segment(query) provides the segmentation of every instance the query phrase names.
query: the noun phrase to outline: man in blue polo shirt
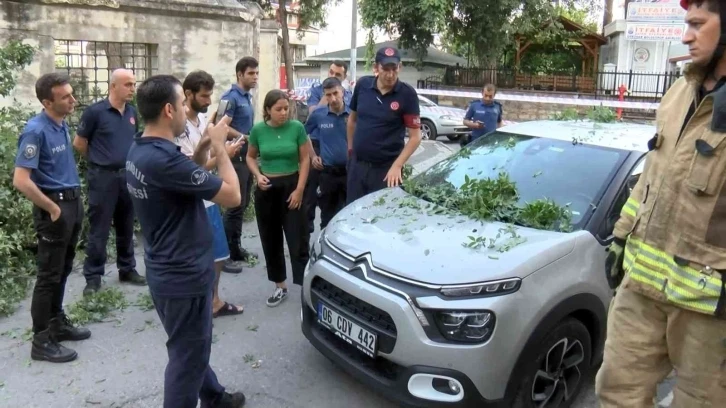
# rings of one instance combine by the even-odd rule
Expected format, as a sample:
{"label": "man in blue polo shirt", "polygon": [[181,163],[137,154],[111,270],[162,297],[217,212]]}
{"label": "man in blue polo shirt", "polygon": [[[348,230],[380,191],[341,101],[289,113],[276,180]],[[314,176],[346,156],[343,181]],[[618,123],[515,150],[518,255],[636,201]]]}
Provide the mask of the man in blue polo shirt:
{"label": "man in blue polo shirt", "polygon": [[467,142],[472,142],[480,137],[493,131],[502,126],[502,107],[500,103],[494,100],[496,89],[493,84],[487,84],[482,91],[482,100],[472,102],[467,111],[464,118],[464,125],[472,129],[471,139]]}
{"label": "man in blue polo shirt", "polygon": [[[319,204],[319,194],[321,194],[319,187],[320,170],[313,165],[310,169],[304,194],[304,204],[306,209],[308,221],[308,228],[311,235],[314,230],[314,224],[316,208]],[[322,84],[317,84],[311,87],[309,95],[306,102],[309,110],[308,119],[319,108],[328,107],[329,101],[325,96]],[[344,61],[336,60],[331,63],[329,69],[328,78],[336,78],[342,83],[347,77],[348,66]],[[320,156],[320,148],[317,136],[317,128],[306,126],[315,154]],[[349,106],[352,95],[351,90],[344,89],[342,96],[345,106]]]}
{"label": "man in blue polo shirt", "polygon": [[87,160],[89,234],[83,270],[87,285],[82,293],[87,295],[97,292],[101,287],[107,257],[106,248],[111,226],[115,228],[117,254],[116,261],[120,281],[138,285],[145,285],[147,280],[136,271],[133,243],[134,217],[131,199],[126,188],[125,175],[125,167],[126,155],[139,128],[136,110],[130,103],[133,98],[136,86],[135,76],[131,70],[119,69],[112,72],[108,98],[91,105],[83,113],[73,142],[74,146]]}
{"label": "man in blue polo shirt", "polygon": [[41,76],[36,83],[36,95],[43,107],[43,111],[28,121],[19,138],[13,181],[13,186],[33,203],[33,222],[38,239],[37,256],[37,272],[31,306],[33,338],[31,352],[31,359],[55,362],[68,362],[77,358],[77,352],[58,343],[67,340],[75,341],[89,338],[91,334],[89,330],[74,327],[65,314],[62,307],[67,278],[72,270],[76,247],[82,223],[83,213],[79,178],[71,144],[69,130],[64,118],[73,112],[76,103],[68,76],[52,73]]}
{"label": "man in blue polo shirt", "polygon": [[[243,57],[237,63],[235,69],[237,81],[231,88],[222,95],[221,99],[229,101],[225,114],[233,119],[229,127],[229,139],[235,139],[243,135],[246,141],[254,120],[254,108],[250,91],[257,86],[259,73],[258,62],[254,57]],[[224,222],[226,236],[230,253],[230,257],[225,263],[223,271],[230,273],[240,273],[243,269],[243,262],[249,262],[257,255],[248,251],[241,246],[241,237],[244,213],[250,201],[253,179],[246,163],[246,158],[248,147],[246,142],[236,156],[231,159],[237,173],[243,198],[241,204],[225,211]]]}
{"label": "man in blue polo shirt", "polygon": [[344,207],[346,202],[347,180],[346,166],[347,162],[347,146],[346,123],[349,117],[350,111],[344,100],[344,90],[339,79],[333,77],[325,80],[322,84],[325,99],[329,102],[327,106],[315,110],[310,116],[305,125],[309,135],[315,129],[317,133],[320,154],[316,153],[312,159],[314,167],[320,171],[319,187],[320,191],[319,202],[321,210],[321,229],[326,227],[331,219]]}
{"label": "man in blue polo shirt", "polygon": [[[392,47],[383,47],[376,52],[375,62],[376,76],[367,76],[360,78],[355,85],[350,107],[351,112],[347,126],[347,133],[349,156],[347,202],[350,203],[367,194],[384,188],[397,186],[402,183],[402,168],[421,142],[419,101],[416,91],[409,85],[399,80],[398,76],[401,66],[399,50]],[[406,128],[409,128],[409,142],[405,143]]]}
{"label": "man in blue polo shirt", "polygon": [[234,207],[240,204],[241,198],[238,178],[225,148],[230,118],[225,116],[214,126],[207,127],[206,134],[197,146],[194,156],[204,157],[211,146],[217,159],[218,177],[210,173],[183,154],[173,140],[185,131],[186,118],[182,85],[178,79],[169,75],[157,75],[145,80],[139,87],[137,97],[139,113],[145,122],[144,134],[133,142],[127,158],[126,171],[127,187],[132,197],[144,238],[146,273],[153,302],[168,337],[167,348],[169,361],[165,373],[163,408],[195,408],[200,398],[202,408],[238,408],[244,405],[245,398],[242,393],[228,394],[219,383],[209,363],[212,341],[212,310],[213,286],[215,279],[212,229],[202,200],[208,200],[226,207]]}

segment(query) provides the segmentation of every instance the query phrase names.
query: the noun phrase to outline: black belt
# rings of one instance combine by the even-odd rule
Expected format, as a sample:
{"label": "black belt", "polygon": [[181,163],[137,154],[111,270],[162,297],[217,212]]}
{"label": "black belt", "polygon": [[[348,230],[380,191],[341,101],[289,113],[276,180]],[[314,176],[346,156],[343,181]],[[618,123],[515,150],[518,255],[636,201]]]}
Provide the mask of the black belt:
{"label": "black belt", "polygon": [[395,159],[391,159],[390,161],[378,162],[373,162],[362,160],[356,158],[355,161],[356,164],[360,164],[368,167],[381,168],[388,167],[390,168],[395,161]]}
{"label": "black belt", "polygon": [[122,167],[116,166],[104,165],[100,165],[93,163],[89,162],[88,165],[89,168],[94,168],[106,171],[113,172],[118,172],[125,171],[125,166],[120,166]]}
{"label": "black belt", "polygon": [[54,191],[42,191],[45,195],[53,201],[57,202],[64,201],[71,201],[79,199],[81,196],[81,191],[80,187],[76,187],[67,189]]}

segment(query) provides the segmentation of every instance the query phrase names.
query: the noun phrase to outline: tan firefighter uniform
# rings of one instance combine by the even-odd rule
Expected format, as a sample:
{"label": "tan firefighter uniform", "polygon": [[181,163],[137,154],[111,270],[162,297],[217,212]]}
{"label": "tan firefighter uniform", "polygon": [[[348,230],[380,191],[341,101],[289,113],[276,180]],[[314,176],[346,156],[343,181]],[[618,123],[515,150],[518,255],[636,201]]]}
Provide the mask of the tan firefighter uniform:
{"label": "tan firefighter uniform", "polygon": [[[675,368],[677,377],[672,406],[685,408],[712,407],[726,408],[726,228],[726,133],[713,131],[714,94],[726,91],[726,85],[706,96],[684,126],[689,109],[698,97],[699,82],[681,77],[669,90],[662,100],[656,116],[656,134],[650,142],[643,173],[623,209],[614,231],[615,236],[626,241],[623,266],[626,274],[613,302],[609,313],[604,362],[597,376],[596,391],[603,408],[653,408],[657,384]],[[726,126],[726,112],[720,120]]]}

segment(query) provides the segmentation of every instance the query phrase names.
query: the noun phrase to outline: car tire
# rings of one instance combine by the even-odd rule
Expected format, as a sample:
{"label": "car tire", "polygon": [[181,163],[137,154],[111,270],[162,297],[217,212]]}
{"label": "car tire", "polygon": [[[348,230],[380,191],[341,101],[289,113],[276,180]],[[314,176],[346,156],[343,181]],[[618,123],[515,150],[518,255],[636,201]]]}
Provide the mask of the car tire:
{"label": "car tire", "polygon": [[461,135],[447,135],[447,138],[451,141],[456,141],[460,139],[461,137]]}
{"label": "car tire", "polygon": [[541,342],[534,361],[527,365],[512,407],[517,408],[547,408],[551,407],[566,408],[570,407],[580,391],[590,368],[591,352],[591,336],[586,327],[579,321],[573,318],[567,318],[558,324]]}
{"label": "car tire", "polygon": [[[422,119],[424,120],[421,120],[422,140],[430,140],[435,141],[438,137],[436,128],[434,124],[430,121],[426,119]],[[428,133],[428,136],[424,136],[425,133]],[[428,129],[428,132],[424,132],[426,131],[423,129]]]}

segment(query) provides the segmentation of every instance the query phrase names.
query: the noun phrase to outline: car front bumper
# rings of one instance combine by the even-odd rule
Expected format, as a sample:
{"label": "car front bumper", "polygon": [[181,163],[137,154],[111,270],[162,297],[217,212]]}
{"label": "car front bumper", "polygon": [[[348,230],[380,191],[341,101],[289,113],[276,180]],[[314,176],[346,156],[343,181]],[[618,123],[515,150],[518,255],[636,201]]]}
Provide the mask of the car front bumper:
{"label": "car front bumper", "polygon": [[437,134],[442,136],[461,135],[469,134],[472,130],[465,126],[461,122],[440,120],[440,121],[436,123],[437,129]]}
{"label": "car front bumper", "polygon": [[[503,399],[484,397],[476,384],[487,383],[487,387],[499,389],[503,397],[508,379],[508,370],[499,368],[509,367],[509,363],[501,357],[501,351],[488,346],[492,339],[482,344],[465,345],[432,341],[426,334],[413,309],[405,299],[347,273],[341,273],[340,268],[324,259],[320,259],[306,273],[303,286],[302,307],[302,330],[307,339],[324,355],[357,379],[380,392],[384,396],[410,407],[506,407]],[[348,302],[365,313],[376,315],[387,314],[387,321],[394,323],[396,332],[393,339],[374,326],[361,324],[366,328],[377,333],[379,337],[379,352],[375,358],[368,357],[317,322],[317,302],[321,299],[341,312],[360,324],[364,321],[335,305],[338,301]],[[463,395],[449,401],[442,400],[446,395],[429,392],[434,376],[461,389]],[[316,280],[322,280],[336,291],[333,295],[321,292]],[[429,383],[418,388],[418,381]]]}

